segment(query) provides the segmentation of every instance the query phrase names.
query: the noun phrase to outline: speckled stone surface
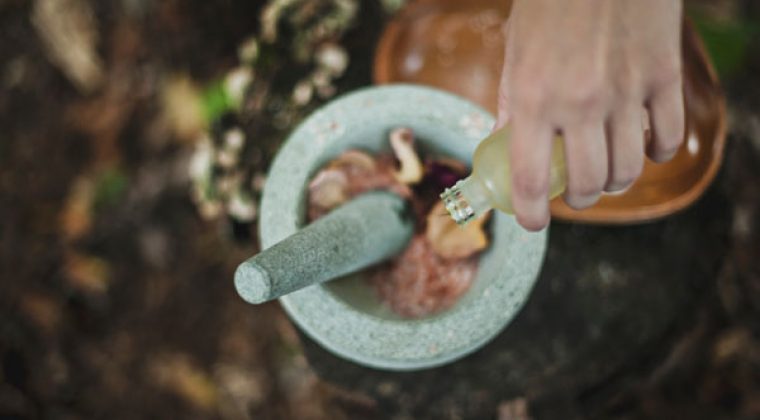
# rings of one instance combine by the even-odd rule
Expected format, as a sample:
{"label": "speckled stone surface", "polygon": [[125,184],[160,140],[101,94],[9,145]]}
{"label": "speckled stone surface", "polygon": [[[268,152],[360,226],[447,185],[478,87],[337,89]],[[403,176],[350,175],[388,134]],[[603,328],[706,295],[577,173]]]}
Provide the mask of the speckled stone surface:
{"label": "speckled stone surface", "polygon": [[[490,248],[482,255],[477,280],[454,307],[433,317],[414,320],[401,319],[385,310],[360,276],[346,280],[313,286],[283,297],[280,301],[288,314],[304,332],[330,352],[363,365],[392,370],[412,370],[440,365],[461,357],[481,347],[495,336],[513,319],[525,302],[534,284],[544,257],[547,232],[529,233],[520,228],[511,216],[497,214],[491,224],[493,240]],[[433,89],[415,86],[397,85],[365,89],[336,99],[311,116],[293,132],[273,163],[263,197],[260,230],[262,247],[266,249],[299,230],[303,224],[306,186],[314,172],[333,157],[349,148],[358,148],[374,154],[387,149],[387,133],[394,128],[402,125],[413,129],[424,152],[447,155],[468,162],[479,141],[489,133],[493,123],[492,116],[480,108],[455,96]]]}
{"label": "speckled stone surface", "polygon": [[402,251],[412,236],[414,224],[405,201],[400,197],[388,192],[377,191],[364,194],[341,206],[298,232],[246,261],[239,266],[235,275],[235,285],[240,296],[250,303],[256,304],[275,299],[308,286],[330,280],[391,257]]}

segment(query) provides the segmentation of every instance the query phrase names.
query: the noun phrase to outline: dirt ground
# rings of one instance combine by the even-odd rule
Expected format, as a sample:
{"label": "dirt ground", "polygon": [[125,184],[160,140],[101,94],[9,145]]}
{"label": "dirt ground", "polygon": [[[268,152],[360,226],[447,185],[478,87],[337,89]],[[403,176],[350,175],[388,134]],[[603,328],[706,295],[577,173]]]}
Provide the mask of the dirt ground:
{"label": "dirt ground", "polygon": [[[256,252],[255,223],[234,221],[229,217],[203,218],[193,197],[188,166],[196,146],[166,111],[167,86],[180,86],[183,79],[204,87],[237,65],[240,42],[258,30],[263,1],[161,2],[130,0],[112,2],[0,0],[0,418],[184,418],[325,419],[358,418],[525,418],[523,414],[547,412],[541,400],[514,400],[486,406],[462,402],[462,406],[443,413],[428,407],[435,402],[398,396],[398,401],[385,402],[321,379],[307,363],[298,334],[276,302],[254,308],[241,301],[231,284],[236,264]],[[699,302],[690,334],[664,341],[669,357],[646,365],[625,367],[633,372],[654,372],[666,365],[667,379],[648,382],[633,374],[635,397],[616,405],[614,389],[598,394],[592,404],[617,406],[614,417],[696,418],[760,418],[760,146],[760,43],[753,39],[738,69],[727,68],[724,80],[731,115],[729,144],[723,169],[713,188],[728,196],[733,221],[727,255],[715,283],[717,295]],[[338,93],[370,83],[371,51],[387,15],[378,2],[366,1],[343,42],[350,58],[346,75],[335,82]],[[264,173],[275,149],[291,124],[324,99],[301,108],[292,120],[277,127],[255,118],[241,124],[254,140],[247,151],[258,155],[250,171]],[[42,10],[46,3],[65,5],[79,14],[67,21],[82,22],[93,31],[56,32]],[[292,86],[290,67],[259,76],[268,95]],[[60,50],[79,55],[76,46],[91,45],[96,62],[61,59]],[[741,13],[759,20],[760,11],[751,1],[736,2]]]}

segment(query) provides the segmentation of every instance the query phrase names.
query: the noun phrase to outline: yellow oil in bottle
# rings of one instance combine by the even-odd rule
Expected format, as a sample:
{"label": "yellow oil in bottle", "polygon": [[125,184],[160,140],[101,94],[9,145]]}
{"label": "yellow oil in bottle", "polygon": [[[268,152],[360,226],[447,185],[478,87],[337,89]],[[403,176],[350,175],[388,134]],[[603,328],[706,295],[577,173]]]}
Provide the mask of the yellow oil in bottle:
{"label": "yellow oil in bottle", "polygon": [[[459,181],[452,187],[444,191],[441,196],[446,208],[451,216],[458,224],[463,225],[493,208],[509,214],[514,214],[511,197],[512,185],[509,161],[510,147],[510,128],[506,126],[494,132],[482,141],[476,149],[473,158],[473,173],[468,177]],[[558,137],[554,140],[551,159],[550,180],[550,200],[563,192],[566,186],[566,176],[564,158],[564,149],[562,140]]]}

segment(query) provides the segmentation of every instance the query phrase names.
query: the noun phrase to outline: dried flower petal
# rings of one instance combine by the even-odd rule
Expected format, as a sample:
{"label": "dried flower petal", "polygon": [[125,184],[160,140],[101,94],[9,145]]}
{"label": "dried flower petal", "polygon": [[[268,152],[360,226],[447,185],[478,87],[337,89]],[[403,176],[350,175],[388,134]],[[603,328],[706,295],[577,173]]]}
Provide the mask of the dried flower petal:
{"label": "dried flower petal", "polygon": [[162,354],[153,358],[147,368],[150,380],[155,384],[173,393],[202,410],[212,410],[217,403],[218,393],[216,386],[205,370],[184,354]]}
{"label": "dried flower petal", "polygon": [[486,248],[488,244],[488,239],[484,230],[484,225],[488,218],[487,214],[462,227],[456,224],[451,218],[447,216],[445,208],[442,202],[438,202],[430,211],[427,218],[426,238],[430,243],[437,255],[445,259],[466,258]]}
{"label": "dried flower petal", "polygon": [[250,222],[255,219],[257,212],[256,202],[248,193],[239,190],[233,193],[227,205],[227,213],[233,218],[241,222]]}
{"label": "dried flower petal", "polygon": [[227,131],[224,136],[225,147],[234,150],[239,150],[243,147],[245,140],[245,136],[243,132],[238,126]]}
{"label": "dried flower petal", "polygon": [[292,97],[294,103],[302,106],[308,104],[311,100],[313,96],[314,89],[312,83],[308,80],[302,80],[297,83],[293,90]]}
{"label": "dried flower petal", "polygon": [[407,184],[416,184],[423,178],[423,166],[417,153],[414,147],[414,135],[411,129],[407,128],[398,128],[391,131],[389,138],[391,146],[397,159],[400,161],[400,169],[395,174],[396,178],[401,182]]}
{"label": "dried flower petal", "polygon": [[317,55],[317,61],[320,66],[328,71],[332,75],[336,77],[342,75],[348,65],[348,56],[345,50],[337,44],[331,43],[325,43],[318,48]]}
{"label": "dried flower petal", "polygon": [[237,164],[238,160],[238,155],[235,151],[225,149],[218,151],[216,158],[216,163],[221,167],[227,169],[231,169]]}
{"label": "dried flower petal", "polygon": [[311,81],[314,86],[318,88],[321,88],[330,86],[332,78],[331,78],[329,73],[326,70],[318,68],[312,73],[311,77]]}
{"label": "dried flower petal", "polygon": [[65,256],[64,270],[68,284],[75,289],[82,292],[89,293],[102,294],[107,290],[109,283],[109,274],[110,268],[107,261],[100,258],[75,252],[68,252]]}
{"label": "dried flower petal", "polygon": [[242,63],[249,64],[253,64],[258,57],[259,53],[259,45],[258,41],[255,37],[251,37],[243,42],[238,49],[238,55],[239,59]]}
{"label": "dried flower petal", "polygon": [[218,193],[223,196],[227,196],[240,187],[243,177],[241,173],[236,173],[228,173],[221,175],[217,178],[215,183],[216,189]]}
{"label": "dried flower petal", "polygon": [[198,138],[193,155],[188,166],[188,171],[191,178],[197,182],[208,178],[212,168],[214,159],[214,150],[211,139],[209,138],[208,134],[204,134]]}
{"label": "dried flower petal", "polygon": [[439,190],[451,187],[467,173],[467,167],[461,162],[456,160],[443,158],[427,162],[425,170],[426,174]]}
{"label": "dried flower petal", "polygon": [[253,80],[253,72],[251,68],[241,66],[229,72],[226,77],[224,83],[225,90],[230,100],[233,107],[238,107],[242,104],[246,90]]}

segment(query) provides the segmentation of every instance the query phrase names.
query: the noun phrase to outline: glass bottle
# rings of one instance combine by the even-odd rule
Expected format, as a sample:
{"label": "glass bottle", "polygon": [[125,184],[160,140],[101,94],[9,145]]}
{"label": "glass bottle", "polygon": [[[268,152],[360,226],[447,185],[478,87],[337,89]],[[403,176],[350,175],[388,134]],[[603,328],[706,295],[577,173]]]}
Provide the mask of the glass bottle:
{"label": "glass bottle", "polygon": [[[494,132],[482,141],[477,147],[473,157],[473,170],[470,176],[457,182],[454,186],[445,190],[440,196],[446,208],[451,216],[459,225],[463,225],[476,218],[493,208],[509,214],[514,214],[511,196],[512,185],[509,161],[510,145],[510,127],[506,126]],[[566,186],[566,175],[564,159],[564,147],[560,137],[556,137],[553,144],[550,169],[550,186],[549,199],[554,198],[563,192]]]}

